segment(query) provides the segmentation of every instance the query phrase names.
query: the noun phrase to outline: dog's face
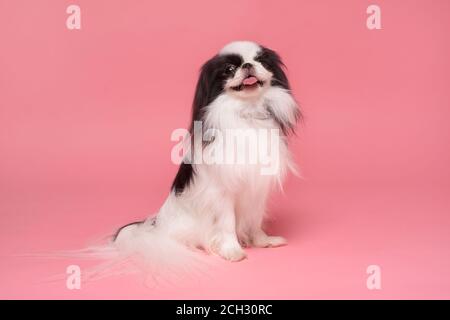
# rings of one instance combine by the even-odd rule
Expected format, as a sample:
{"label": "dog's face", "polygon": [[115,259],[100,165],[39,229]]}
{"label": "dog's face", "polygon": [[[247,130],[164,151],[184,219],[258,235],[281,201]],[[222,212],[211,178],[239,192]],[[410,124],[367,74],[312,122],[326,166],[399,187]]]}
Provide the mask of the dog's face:
{"label": "dog's face", "polygon": [[283,65],[277,53],[269,49],[252,42],[242,41],[237,42],[233,42],[224,47],[218,54],[204,64],[198,83],[194,103],[194,107],[201,108],[206,106],[221,94],[231,95],[239,99],[252,99],[261,96],[268,87],[273,86],[278,86],[289,90],[288,80],[282,68]]}

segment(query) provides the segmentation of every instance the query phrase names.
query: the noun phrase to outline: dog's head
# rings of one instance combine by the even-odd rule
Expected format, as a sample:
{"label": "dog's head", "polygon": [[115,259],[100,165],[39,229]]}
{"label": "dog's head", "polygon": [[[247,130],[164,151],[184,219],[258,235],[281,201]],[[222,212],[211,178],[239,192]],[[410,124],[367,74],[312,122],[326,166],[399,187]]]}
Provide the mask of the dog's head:
{"label": "dog's head", "polygon": [[289,84],[283,68],[283,64],[278,54],[272,50],[249,41],[236,41],[225,46],[219,53],[204,64],[198,81],[194,101],[194,108],[201,108],[207,106],[221,94],[231,95],[236,98],[246,100],[258,98],[271,86],[278,86],[289,90]]}

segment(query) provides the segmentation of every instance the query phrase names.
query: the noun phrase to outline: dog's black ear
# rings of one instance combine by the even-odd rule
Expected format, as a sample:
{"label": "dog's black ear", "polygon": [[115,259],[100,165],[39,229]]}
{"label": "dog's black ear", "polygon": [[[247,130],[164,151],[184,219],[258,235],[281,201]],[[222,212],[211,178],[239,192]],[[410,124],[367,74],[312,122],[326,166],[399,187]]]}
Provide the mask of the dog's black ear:
{"label": "dog's black ear", "polygon": [[273,86],[279,86],[290,91],[290,87],[288,79],[284,70],[285,66],[277,52],[266,47],[262,47],[262,48],[255,60],[259,61],[265,68],[272,72],[273,76],[272,83]]}
{"label": "dog's black ear", "polygon": [[208,76],[206,68],[206,63],[201,69],[199,78],[196,87],[195,92],[192,109],[193,112],[192,117],[192,121],[196,121],[201,119],[200,111],[204,107],[208,105],[209,95]]}
{"label": "dog's black ear", "polygon": [[239,67],[243,62],[242,56],[235,54],[227,54],[225,55],[216,55],[209,60],[202,66],[196,88],[193,104],[193,108],[192,121],[201,121],[202,119],[205,107],[215,100],[224,90],[226,80],[234,75],[234,73],[227,72],[227,67],[231,65],[237,67]]}
{"label": "dog's black ear", "polygon": [[[215,93],[217,85],[216,81],[218,61],[218,57],[215,56],[204,64],[201,69],[199,78],[196,86],[192,109],[192,117],[189,131],[191,135],[191,153],[194,153],[194,135],[199,133],[194,131],[194,121],[202,121],[205,108],[210,104],[218,93]],[[175,193],[177,195],[181,194],[193,180],[195,173],[194,169],[190,162],[186,162],[187,157],[180,166],[176,176],[172,184],[172,189]]]}
{"label": "dog's black ear", "polygon": [[[267,101],[267,108],[276,122],[277,122],[284,134],[287,135],[294,133],[295,124],[303,119],[301,112],[297,104],[289,92],[290,98],[286,100],[283,106],[273,107],[278,102],[274,101]],[[260,62],[263,66],[273,74],[272,82],[272,86],[277,86],[290,91],[290,85],[285,71],[286,67],[278,54],[273,50],[263,46],[261,50],[255,59]],[[283,112],[279,112],[282,110],[283,108]]]}
{"label": "dog's black ear", "polygon": [[203,65],[200,71],[200,75],[196,86],[193,104],[192,109],[192,121],[201,121],[205,107],[211,103],[213,99],[212,95],[213,85],[215,75],[215,71],[214,69],[216,64],[217,56],[215,56]]}

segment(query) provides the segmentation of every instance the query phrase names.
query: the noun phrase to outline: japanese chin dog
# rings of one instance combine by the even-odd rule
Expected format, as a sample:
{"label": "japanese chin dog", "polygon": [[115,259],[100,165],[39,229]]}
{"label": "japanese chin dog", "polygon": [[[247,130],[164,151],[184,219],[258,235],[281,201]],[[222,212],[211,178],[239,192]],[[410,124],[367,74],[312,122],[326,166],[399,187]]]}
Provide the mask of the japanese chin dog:
{"label": "japanese chin dog", "polygon": [[288,148],[287,138],[293,131],[301,113],[291,93],[289,83],[284,70],[284,66],[278,54],[270,49],[249,41],[236,41],[228,44],[202,66],[194,97],[190,129],[186,133],[183,145],[187,147],[167,198],[157,214],[142,221],[129,224],[119,229],[114,237],[114,246],[128,253],[142,253],[150,260],[173,260],[183,252],[201,249],[230,261],[239,261],[247,257],[243,247],[276,247],[286,245],[286,238],[269,235],[262,229],[266,213],[266,204],[270,192],[281,185],[284,176],[290,171],[296,172]]}

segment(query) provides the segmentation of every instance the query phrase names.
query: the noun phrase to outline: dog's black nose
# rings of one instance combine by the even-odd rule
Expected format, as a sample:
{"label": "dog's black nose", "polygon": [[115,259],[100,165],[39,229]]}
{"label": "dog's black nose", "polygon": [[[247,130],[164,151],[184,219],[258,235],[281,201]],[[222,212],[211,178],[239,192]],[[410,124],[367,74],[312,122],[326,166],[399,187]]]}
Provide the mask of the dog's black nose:
{"label": "dog's black nose", "polygon": [[250,69],[254,66],[250,63],[244,63],[242,66],[243,69]]}

